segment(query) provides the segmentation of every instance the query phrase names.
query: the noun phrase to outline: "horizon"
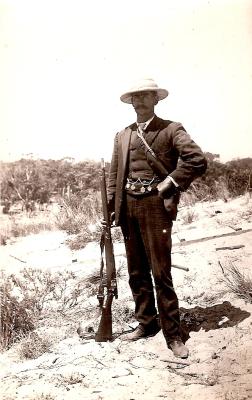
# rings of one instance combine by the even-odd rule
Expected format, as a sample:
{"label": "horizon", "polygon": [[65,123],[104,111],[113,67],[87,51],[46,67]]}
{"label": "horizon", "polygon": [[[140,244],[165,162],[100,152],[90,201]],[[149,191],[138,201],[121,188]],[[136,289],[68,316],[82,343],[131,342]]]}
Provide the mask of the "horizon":
{"label": "horizon", "polygon": [[[43,161],[66,161],[74,163],[91,162],[99,162],[104,158],[98,159],[90,158],[86,157],[86,158],[79,159],[69,156],[64,156],[60,158],[43,158],[30,153],[28,154],[21,155],[21,157],[16,159],[10,160],[1,160],[0,158],[0,163],[4,163],[5,164],[18,162],[22,160]],[[247,159],[251,159],[252,161],[252,156],[239,157],[235,157],[231,159],[227,160],[222,160],[219,154],[206,151],[204,151],[204,154],[211,154],[215,156],[213,161],[217,161],[223,164],[229,163],[229,162],[242,160]],[[105,160],[106,163],[110,163],[110,160]]]}

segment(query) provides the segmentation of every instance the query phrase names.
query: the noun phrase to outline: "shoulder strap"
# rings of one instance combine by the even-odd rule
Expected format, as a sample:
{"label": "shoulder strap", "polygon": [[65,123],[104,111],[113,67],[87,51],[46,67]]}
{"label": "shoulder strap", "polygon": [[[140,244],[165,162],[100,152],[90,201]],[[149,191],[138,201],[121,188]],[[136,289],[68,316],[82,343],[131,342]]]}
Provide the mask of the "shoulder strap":
{"label": "shoulder strap", "polygon": [[[169,174],[165,167],[161,161],[147,142],[143,136],[143,132],[141,128],[138,127],[137,132],[138,137],[141,139],[141,143],[145,146],[145,153],[147,161],[155,173],[157,173],[161,175],[161,176],[165,176]],[[158,135],[158,133],[155,138],[155,140]]]}
{"label": "shoulder strap", "polygon": [[157,158],[156,154],[155,153],[151,147],[149,145],[143,136],[143,131],[141,127],[139,126],[138,125],[137,132],[137,136],[140,138],[142,142],[145,146],[148,152],[149,151],[152,155],[153,157]]}

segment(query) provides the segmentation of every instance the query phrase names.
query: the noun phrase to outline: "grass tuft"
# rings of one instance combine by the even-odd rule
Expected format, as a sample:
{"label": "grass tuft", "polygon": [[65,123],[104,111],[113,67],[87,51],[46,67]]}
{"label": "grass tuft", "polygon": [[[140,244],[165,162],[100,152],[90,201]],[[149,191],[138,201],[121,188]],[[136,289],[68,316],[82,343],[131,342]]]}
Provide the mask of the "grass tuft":
{"label": "grass tuft", "polygon": [[184,224],[189,224],[198,219],[198,215],[194,209],[191,208],[187,210],[180,215],[180,218]]}
{"label": "grass tuft", "polygon": [[249,302],[252,303],[252,279],[244,274],[231,262],[229,267],[225,267],[225,271],[227,271],[227,274],[223,277],[221,281],[225,286],[228,290],[235,294],[236,296]]}

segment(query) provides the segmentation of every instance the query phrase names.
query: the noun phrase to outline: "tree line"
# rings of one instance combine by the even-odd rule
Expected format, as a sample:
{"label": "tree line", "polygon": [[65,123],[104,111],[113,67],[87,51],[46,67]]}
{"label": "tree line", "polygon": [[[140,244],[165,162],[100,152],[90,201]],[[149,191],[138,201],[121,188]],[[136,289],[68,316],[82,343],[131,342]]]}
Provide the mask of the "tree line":
{"label": "tree line", "polygon": [[46,160],[40,159],[36,160],[30,159],[23,159],[13,162],[0,162],[0,169],[1,195],[1,204],[5,206],[8,204],[12,205],[17,202],[21,202],[25,208],[34,203],[45,204],[49,202],[52,198],[63,197],[72,194],[80,193],[84,195],[91,191],[96,191],[99,187],[99,163],[94,161],[86,161],[75,163],[72,159],[50,160]]}
{"label": "tree line", "polygon": [[[87,160],[80,162],[75,162],[73,159],[66,158],[59,160],[27,159],[23,159],[13,162],[0,162],[1,203],[6,209],[17,202],[21,202],[26,209],[32,203],[44,204],[48,203],[51,198],[64,197],[72,195],[79,196],[86,196],[92,192],[99,191],[100,185],[100,162]],[[208,161],[208,168],[206,174],[195,181],[190,189],[196,196],[199,200],[210,199],[217,199],[220,195],[220,190],[225,190],[232,197],[238,196],[244,194],[252,184],[252,158],[237,159],[224,163],[220,162],[219,155],[210,153],[205,153]],[[106,165],[106,171],[109,171],[109,162]]]}

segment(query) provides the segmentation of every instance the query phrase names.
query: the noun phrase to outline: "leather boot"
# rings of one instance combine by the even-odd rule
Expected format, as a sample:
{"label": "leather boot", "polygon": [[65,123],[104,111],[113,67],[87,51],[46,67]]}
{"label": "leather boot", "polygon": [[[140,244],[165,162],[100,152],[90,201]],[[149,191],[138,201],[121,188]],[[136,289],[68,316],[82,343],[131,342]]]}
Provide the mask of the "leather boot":
{"label": "leather boot", "polygon": [[126,341],[136,341],[136,340],[149,337],[154,336],[160,331],[160,327],[157,325],[154,327],[148,329],[148,325],[147,327],[145,327],[141,324],[140,323],[134,331],[127,334],[121,336],[121,340]]}
{"label": "leather boot", "polygon": [[187,358],[189,355],[189,351],[187,347],[184,344],[180,338],[178,338],[169,342],[168,346],[172,351],[174,355],[175,356],[179,358]]}

